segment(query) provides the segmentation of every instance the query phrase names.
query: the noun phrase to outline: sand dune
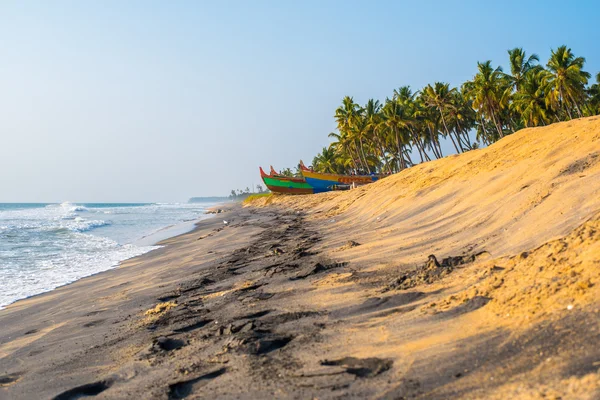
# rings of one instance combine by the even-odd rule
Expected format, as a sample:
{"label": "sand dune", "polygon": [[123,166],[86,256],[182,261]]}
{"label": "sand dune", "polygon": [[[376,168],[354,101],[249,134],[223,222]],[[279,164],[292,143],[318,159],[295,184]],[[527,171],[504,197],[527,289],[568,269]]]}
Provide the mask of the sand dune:
{"label": "sand dune", "polygon": [[[405,316],[400,324],[395,316],[380,318],[377,323],[361,326],[361,340],[352,343],[353,353],[385,356],[397,359],[440,357],[433,349],[450,351],[462,340],[477,342],[479,337],[504,332],[500,347],[519,337],[528,337],[532,345],[528,357],[514,357],[513,363],[498,359],[500,367],[495,371],[506,383],[480,395],[485,398],[560,396],[564,398],[595,398],[600,395],[600,353],[589,353],[589,342],[600,344],[600,117],[592,117],[518,132],[486,148],[420,165],[376,183],[346,192],[294,197],[277,196],[254,201],[253,207],[275,206],[305,211],[324,234],[324,250],[337,260],[349,261],[365,274],[402,276],[433,254],[440,260],[450,256],[478,255],[473,263],[462,265],[433,283],[414,287],[430,295],[427,301],[419,302],[420,313]],[[553,355],[546,357],[532,349],[542,347],[534,331],[555,324],[554,334],[545,333]],[[562,351],[555,336],[555,328],[569,331],[573,347]],[[477,397],[477,383],[494,377],[480,373],[470,375],[470,396]],[[530,367],[508,379],[499,370],[518,369],[521,363],[531,363]],[[574,377],[565,372],[575,364],[585,366],[590,373]],[[326,292],[335,292],[338,282],[330,281]],[[429,318],[437,315],[453,316],[432,322]],[[361,246],[343,247],[348,240],[356,241]],[[328,297],[328,303],[345,300]],[[589,329],[592,333],[583,334],[580,329]]]}
{"label": "sand dune", "polygon": [[[353,258],[375,253],[379,256],[399,255],[408,263],[422,259],[424,253],[456,254],[464,251],[487,250],[494,256],[506,255],[533,248],[549,240],[565,235],[600,209],[600,116],[551,125],[547,127],[526,129],[509,136],[489,147],[422,164],[373,184],[355,190],[314,196],[276,197],[267,201],[272,204],[301,209],[316,217],[335,220],[334,225],[323,222],[329,231],[355,231],[354,235],[368,246],[355,249]],[[252,205],[260,205],[266,201],[260,198]]]}

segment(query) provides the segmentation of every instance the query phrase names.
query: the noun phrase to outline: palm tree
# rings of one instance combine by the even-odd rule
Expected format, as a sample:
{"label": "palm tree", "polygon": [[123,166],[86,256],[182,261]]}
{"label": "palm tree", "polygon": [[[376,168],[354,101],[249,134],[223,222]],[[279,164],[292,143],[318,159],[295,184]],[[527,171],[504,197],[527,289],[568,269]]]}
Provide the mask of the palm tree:
{"label": "palm tree", "polygon": [[593,115],[600,114],[600,71],[596,76],[596,83],[591,86],[588,91],[589,99],[588,103],[589,115]]}
{"label": "palm tree", "polygon": [[339,172],[347,172],[350,167],[354,172],[358,171],[358,166],[356,162],[357,158],[355,157],[354,144],[348,135],[340,134],[333,132],[328,135],[328,136],[337,140],[330,144],[330,148],[332,148],[336,156],[337,162],[337,167],[342,170]]}
{"label": "palm tree", "polygon": [[552,75],[549,82],[552,91],[548,93],[549,98],[549,102],[555,110],[562,109],[567,115],[570,120],[572,117],[572,109],[575,109],[580,117],[582,117],[581,106],[585,100],[585,87],[591,75],[582,70],[586,58],[581,57],[575,57],[570,48],[563,45],[552,51],[547,66]]}
{"label": "palm tree", "polygon": [[455,90],[451,97],[451,101],[452,107],[449,108],[447,118],[449,127],[454,131],[460,148],[465,149],[472,149],[473,147],[470,140],[469,133],[475,125],[476,118],[476,114],[472,107],[472,105],[463,91]]}
{"label": "palm tree", "polygon": [[385,118],[382,112],[382,106],[378,100],[369,99],[364,109],[365,115],[366,129],[368,133],[368,137],[373,144],[377,152],[379,152],[379,156],[385,167],[385,169],[391,172],[386,155],[385,147],[386,137],[386,129]]}
{"label": "palm tree", "polygon": [[504,74],[511,84],[511,87],[518,91],[528,72],[537,67],[536,63],[540,62],[537,54],[533,54],[527,58],[526,52],[521,48],[515,48],[508,51],[511,74]]}
{"label": "palm tree", "polygon": [[359,162],[365,169],[366,166],[359,153],[362,151],[364,156],[364,151],[360,142],[360,134],[357,134],[360,132],[359,123],[362,117],[362,111],[358,104],[354,103],[353,98],[346,95],[343,100],[341,106],[335,111],[335,117],[338,129],[342,136],[346,136],[348,140],[352,141],[358,157]]}
{"label": "palm tree", "polygon": [[363,171],[367,171],[370,175],[370,170],[368,156],[367,158],[368,151],[365,151],[365,147],[369,145],[367,126],[367,122],[364,115],[365,110],[359,107],[357,114],[353,119],[354,122],[351,128],[350,132],[351,136],[358,145],[359,153],[359,159],[363,168]]}
{"label": "palm tree", "polygon": [[478,62],[478,72],[472,81],[468,81],[463,85],[465,91],[473,101],[473,108],[479,112],[482,118],[487,118],[492,122],[496,129],[500,138],[504,137],[504,135],[499,117],[502,108],[506,102],[504,93],[505,91],[506,83],[503,79],[502,67],[493,68],[489,60],[482,63]]}
{"label": "palm tree", "polygon": [[281,175],[289,177],[293,177],[295,176],[294,174],[290,168],[286,168],[281,171],[280,170]]}
{"label": "palm tree", "polygon": [[393,99],[399,102],[404,105],[414,100],[416,96],[416,93],[413,93],[409,86],[402,86],[397,89],[394,89],[393,94]]}
{"label": "palm tree", "polygon": [[431,150],[436,158],[442,158],[443,155],[439,138],[439,134],[440,116],[438,112],[430,107],[426,107],[423,103],[422,96],[420,96],[415,102],[416,109],[415,114],[417,118],[418,126],[418,130],[425,146]]}
{"label": "palm tree", "polygon": [[322,151],[318,155],[314,157],[312,164],[314,170],[318,172],[330,173],[334,173],[338,172],[335,150],[332,146],[327,147],[323,147]]}
{"label": "palm tree", "polygon": [[440,116],[445,132],[446,136],[450,138],[458,154],[461,153],[463,149],[455,141],[449,129],[444,115],[454,108],[452,101],[452,95],[456,92],[456,88],[450,89],[448,83],[435,82],[433,88],[431,85],[427,85],[422,92],[422,97],[425,105],[434,109],[436,109]]}
{"label": "palm tree", "polygon": [[529,70],[521,83],[520,88],[514,95],[514,99],[511,106],[521,117],[523,124],[527,127],[550,124],[550,115],[551,111],[546,108],[546,99],[549,86],[550,74],[547,70],[541,69]]}
{"label": "palm tree", "polygon": [[[386,129],[386,142],[390,144],[389,148],[393,149],[391,152],[396,163],[397,170],[399,171],[407,167],[403,156],[405,148],[410,143],[409,132],[414,120],[408,112],[407,107],[403,106],[399,100],[391,100],[386,98],[385,104],[382,109],[382,123]],[[422,150],[418,143],[419,154]]]}
{"label": "palm tree", "polygon": [[410,138],[406,138],[405,142],[406,146],[412,144],[416,145],[422,163],[425,160],[430,161],[431,159],[425,149],[425,143],[423,139],[426,129],[418,129],[421,124],[419,120],[421,105],[417,100],[417,93],[413,93],[409,86],[403,86],[398,89],[395,89],[392,100],[399,105],[400,114],[402,115],[402,128],[407,129],[410,135]]}

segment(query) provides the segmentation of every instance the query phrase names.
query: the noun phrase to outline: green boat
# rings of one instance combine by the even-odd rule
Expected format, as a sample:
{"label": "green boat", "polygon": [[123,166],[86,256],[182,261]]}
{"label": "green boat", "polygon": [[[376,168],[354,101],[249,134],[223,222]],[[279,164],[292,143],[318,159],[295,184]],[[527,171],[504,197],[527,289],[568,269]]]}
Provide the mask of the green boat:
{"label": "green boat", "polygon": [[278,175],[270,175],[265,173],[261,166],[259,167],[262,180],[270,191],[277,193],[288,194],[312,194],[320,192],[316,190],[303,179],[301,178],[295,178]]}

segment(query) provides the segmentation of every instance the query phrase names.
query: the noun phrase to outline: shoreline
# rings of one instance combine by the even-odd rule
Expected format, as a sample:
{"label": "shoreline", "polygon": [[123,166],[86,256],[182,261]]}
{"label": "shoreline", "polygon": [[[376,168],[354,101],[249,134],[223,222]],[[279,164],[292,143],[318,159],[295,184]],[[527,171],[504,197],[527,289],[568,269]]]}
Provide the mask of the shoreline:
{"label": "shoreline", "polygon": [[[70,340],[64,340],[65,347],[71,348],[65,353],[53,351],[54,339],[44,342],[58,330],[63,330],[73,319],[90,317],[106,312],[112,318],[128,320],[129,315],[124,315],[112,307],[113,302],[105,296],[90,297],[89,291],[95,292],[110,293],[119,303],[119,288],[131,282],[131,278],[137,277],[139,272],[146,270],[140,264],[153,263],[181,241],[202,231],[221,230],[222,221],[209,217],[197,222],[195,228],[188,232],[162,240],[159,248],[122,262],[117,267],[85,277],[47,292],[41,293],[12,303],[0,312],[0,325],[9,329],[0,331],[0,399],[4,396],[6,390],[14,384],[20,382],[25,374],[22,367],[24,363],[18,358],[10,359],[14,352],[23,352],[30,357],[47,351],[36,347],[45,348],[50,345],[50,360],[42,368],[48,368],[56,363],[56,358],[69,357],[88,349],[87,344],[75,343],[75,349]],[[33,389],[20,396],[51,397],[57,394],[52,386],[42,388],[35,383]],[[98,320],[81,326],[69,328],[69,336],[74,330],[79,332],[74,336],[89,335],[88,331],[97,326]],[[149,300],[147,295],[133,300],[134,304],[145,297],[148,305],[154,304],[156,300]],[[156,284],[152,289],[160,292],[163,284]],[[147,282],[136,283],[148,291]],[[101,307],[98,302],[108,302],[108,307]],[[19,367],[16,372],[9,372],[15,365]],[[88,342],[94,348],[95,339]],[[35,367],[39,366],[40,361],[34,361]],[[70,368],[70,373],[78,373]],[[66,381],[71,381],[73,377],[68,377]]]}
{"label": "shoreline", "polygon": [[[189,221],[183,221],[179,223],[167,226],[149,234],[137,240],[131,244],[137,247],[157,247],[146,252],[117,262],[116,264],[105,270],[86,275],[74,280],[55,287],[51,289],[22,298],[16,300],[10,303],[0,307],[0,314],[9,307],[21,301],[29,299],[52,292],[58,289],[72,284],[84,279],[98,275],[102,273],[120,268],[127,261],[140,257],[158,250],[164,246],[162,243],[170,239],[190,233],[197,229],[198,224],[202,221],[213,217],[213,215],[205,215],[203,217]],[[217,206],[212,206],[205,210],[209,211]]]}

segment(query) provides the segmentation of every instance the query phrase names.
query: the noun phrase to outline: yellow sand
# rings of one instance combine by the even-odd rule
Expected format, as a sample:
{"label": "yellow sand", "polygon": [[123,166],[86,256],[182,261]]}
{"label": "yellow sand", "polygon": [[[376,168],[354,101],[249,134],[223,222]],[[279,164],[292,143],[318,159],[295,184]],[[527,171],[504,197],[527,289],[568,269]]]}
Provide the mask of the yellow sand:
{"label": "yellow sand", "polygon": [[[370,185],[349,191],[305,196],[272,196],[250,202],[253,207],[275,206],[305,212],[324,234],[323,248],[333,259],[349,261],[362,270],[381,271],[424,263],[430,253],[439,258],[487,251],[484,257],[438,282],[418,289],[435,294],[419,305],[418,312],[425,316],[452,310],[480,297],[491,299],[484,307],[438,324],[409,326],[398,323],[396,316],[378,318],[347,332],[346,350],[353,349],[353,355],[393,357],[410,369],[411,361],[423,358],[423,352],[448,351],[462,339],[473,341],[479,335],[506,328],[517,335],[537,323],[561,319],[570,312],[584,309],[600,331],[600,117],[591,117],[538,128],[524,129],[503,139],[489,147],[419,165]],[[600,392],[600,375],[596,373],[567,379],[546,381],[543,368],[539,367],[527,372],[521,381],[507,382],[496,390],[496,398],[591,398]],[[346,284],[331,278],[321,281],[313,298],[324,304],[345,304],[350,294],[336,295],[336,289]],[[469,377],[470,381],[494,379],[480,372]],[[349,240],[356,240],[361,246],[341,249]],[[558,369],[568,360],[548,359]],[[362,290],[354,296],[382,295]]]}

